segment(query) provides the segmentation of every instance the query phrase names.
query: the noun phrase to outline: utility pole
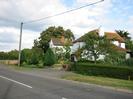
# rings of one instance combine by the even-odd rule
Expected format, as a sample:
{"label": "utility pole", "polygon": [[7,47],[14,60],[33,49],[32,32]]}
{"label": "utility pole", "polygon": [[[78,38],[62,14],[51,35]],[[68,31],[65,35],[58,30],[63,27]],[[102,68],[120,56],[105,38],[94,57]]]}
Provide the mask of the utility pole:
{"label": "utility pole", "polygon": [[18,66],[22,65],[21,64],[20,61],[21,63],[21,49],[22,37],[22,32],[23,26],[23,22],[21,22],[20,30],[20,34],[19,45],[19,51],[18,62]]}
{"label": "utility pole", "polygon": [[98,3],[102,2],[105,0],[102,0],[89,4],[83,6],[73,9],[63,12],[55,14],[56,15],[49,16],[42,18],[34,20],[31,20],[23,23],[22,21],[21,23],[20,30],[20,34],[19,47],[19,51],[18,62],[18,66],[22,65],[21,64],[20,61],[21,63],[21,48],[22,38],[22,34],[23,24],[28,24],[34,22],[40,21],[43,20],[54,17],[65,14],[66,13],[67,13],[77,10],[84,8],[89,6],[94,5]]}

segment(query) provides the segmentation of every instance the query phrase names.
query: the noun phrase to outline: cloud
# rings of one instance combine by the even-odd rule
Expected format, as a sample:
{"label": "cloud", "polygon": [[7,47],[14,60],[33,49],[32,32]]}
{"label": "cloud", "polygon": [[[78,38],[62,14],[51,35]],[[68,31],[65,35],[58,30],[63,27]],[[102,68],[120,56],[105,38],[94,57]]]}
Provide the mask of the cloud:
{"label": "cloud", "polygon": [[[49,16],[62,12],[75,8],[98,1],[99,0],[74,0],[73,4],[70,6],[63,4],[62,0],[0,0],[0,5],[1,3],[0,10],[0,50],[5,50],[18,49],[19,35],[20,22],[26,22],[32,20]],[[72,31],[76,36],[76,38],[88,32],[89,30],[97,28],[102,25],[106,29],[111,30],[115,29],[115,26],[117,26],[123,22],[125,22],[122,18],[116,22],[116,20],[114,20],[109,17],[108,16],[112,10],[116,7],[116,11],[114,12],[118,12],[117,7],[118,6],[113,5],[113,3],[118,4],[120,1],[119,2],[115,0],[104,0],[104,2],[99,3],[99,4],[84,8],[61,16],[55,17],[37,22],[29,24],[24,24],[23,31],[23,42],[22,47],[25,48],[31,48],[33,44],[34,39],[38,38],[40,34],[38,34],[49,26],[62,26],[66,29],[68,28],[72,30]],[[7,44],[6,45],[6,46],[3,45]],[[67,2],[69,1],[64,1]]]}
{"label": "cloud", "polygon": [[0,29],[0,43],[15,43],[17,41],[16,36],[17,38],[17,34],[18,30],[17,32],[15,28],[9,28],[3,27],[1,28]]}

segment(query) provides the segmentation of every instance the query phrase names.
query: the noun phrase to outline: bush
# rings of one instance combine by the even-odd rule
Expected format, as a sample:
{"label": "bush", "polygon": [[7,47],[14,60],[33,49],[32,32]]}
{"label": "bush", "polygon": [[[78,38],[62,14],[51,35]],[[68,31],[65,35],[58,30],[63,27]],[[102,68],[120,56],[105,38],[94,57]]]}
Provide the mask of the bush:
{"label": "bush", "polygon": [[37,56],[37,53],[32,53],[29,63],[30,64],[31,64],[35,65],[39,63],[39,60]]}
{"label": "bush", "polygon": [[127,59],[125,62],[126,65],[129,66],[133,66],[133,58],[129,58],[131,59]]}
{"label": "bush", "polygon": [[46,53],[44,59],[44,65],[50,66],[56,63],[56,59],[55,55],[51,49],[49,48]]}
{"label": "bush", "polygon": [[[133,68],[118,66],[114,66],[103,64],[95,64],[81,63],[76,63],[76,70],[75,71],[78,73],[88,75],[101,76],[110,77],[124,79],[128,79],[129,75],[133,81]],[[75,68],[74,64],[71,69],[73,70],[75,69]]]}
{"label": "bush", "polygon": [[[89,60],[84,58],[80,58],[82,59],[78,60],[78,62],[91,63],[96,63],[92,60]],[[97,60],[97,63],[101,63],[101,64],[106,62],[102,61],[104,60]]]}
{"label": "bush", "polygon": [[28,65],[35,65],[39,64],[39,60],[42,60],[43,55],[43,51],[41,49],[37,48],[34,48],[30,49],[24,49],[22,50],[21,59],[21,64],[25,63],[24,62]]}
{"label": "bush", "polygon": [[94,63],[94,61],[85,59],[86,58],[80,58],[82,59],[78,60],[78,62],[82,62],[89,63]]}
{"label": "bush", "polygon": [[112,52],[105,56],[105,60],[103,60],[107,63],[114,65],[122,65],[125,60],[125,53],[123,52],[112,51]]}

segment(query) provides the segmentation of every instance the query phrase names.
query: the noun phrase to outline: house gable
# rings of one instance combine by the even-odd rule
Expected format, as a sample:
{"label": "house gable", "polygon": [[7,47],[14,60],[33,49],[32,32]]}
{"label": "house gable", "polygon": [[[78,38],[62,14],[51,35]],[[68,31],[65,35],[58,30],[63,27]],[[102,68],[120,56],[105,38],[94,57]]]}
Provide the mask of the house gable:
{"label": "house gable", "polygon": [[[83,43],[83,38],[89,33],[95,33],[99,35],[97,36],[106,36],[108,40],[110,40],[115,47],[114,48],[119,51],[125,51],[126,52],[127,51],[125,47],[125,41],[118,33],[112,32],[106,32],[102,31],[101,33],[101,29],[96,29],[94,30],[93,30],[82,36],[73,42],[73,45],[77,47],[74,48],[80,48],[83,47],[79,45],[82,45],[79,43]],[[73,49],[75,50],[77,49]]]}

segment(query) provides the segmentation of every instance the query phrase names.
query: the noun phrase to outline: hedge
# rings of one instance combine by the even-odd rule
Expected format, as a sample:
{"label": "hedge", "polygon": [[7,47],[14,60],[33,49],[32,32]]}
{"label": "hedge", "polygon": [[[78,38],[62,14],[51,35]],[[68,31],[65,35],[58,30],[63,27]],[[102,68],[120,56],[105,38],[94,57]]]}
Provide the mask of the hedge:
{"label": "hedge", "polygon": [[114,66],[103,64],[96,64],[82,63],[76,63],[76,65],[72,65],[72,68],[70,68],[78,73],[88,75],[98,76],[102,76],[116,78],[125,79],[129,79],[129,76],[132,81],[133,79],[133,68],[128,67],[124,66],[126,67],[120,66]]}

